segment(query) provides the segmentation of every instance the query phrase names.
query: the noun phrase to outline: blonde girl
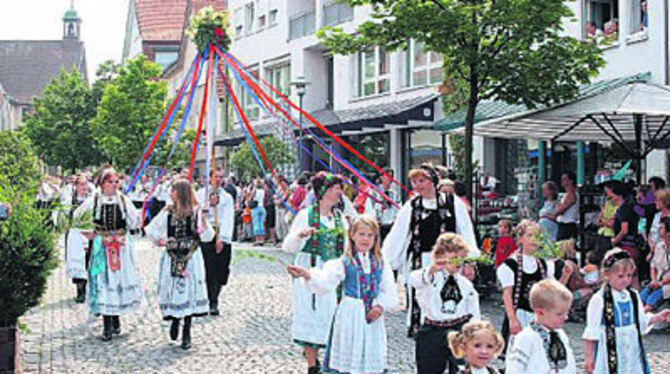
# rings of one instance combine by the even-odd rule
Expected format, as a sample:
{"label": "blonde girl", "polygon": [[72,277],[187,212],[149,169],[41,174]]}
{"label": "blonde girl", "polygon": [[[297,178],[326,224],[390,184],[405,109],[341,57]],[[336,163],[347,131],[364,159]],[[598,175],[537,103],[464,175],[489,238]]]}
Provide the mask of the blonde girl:
{"label": "blonde girl", "polygon": [[448,336],[448,341],[450,349],[457,358],[463,358],[466,363],[464,369],[460,371],[460,374],[496,374],[499,372],[495,368],[490,365],[491,361],[498,357],[503,350],[505,343],[501,334],[497,332],[495,328],[491,322],[487,320],[474,320],[465,324],[460,332],[451,332]]}
{"label": "blonde girl", "polygon": [[397,292],[391,268],[381,255],[379,226],[375,218],[363,215],[353,219],[349,231],[347,245],[344,255],[337,259],[328,261],[322,269],[314,268],[308,270],[299,266],[289,266],[288,271],[292,276],[305,278],[308,288],[317,293],[327,293],[342,285],[342,299],[336,311],[324,361],[324,370],[333,370],[337,372],[358,373],[383,373],[386,365],[387,349],[387,340],[383,316],[384,311],[396,308],[398,301]]}
{"label": "blonde girl", "polygon": [[587,323],[582,337],[585,341],[585,368],[588,373],[608,374],[641,373],[648,374],[650,372],[642,336],[648,331],[650,326],[658,322],[670,320],[670,308],[658,314],[645,313],[640,297],[637,291],[630,286],[636,270],[635,263],[629,253],[619,248],[614,248],[606,253],[601,268],[606,284],[592,296],[587,309]]}
{"label": "blonde girl", "polygon": [[503,297],[505,316],[502,333],[509,347],[510,338],[517,334],[524,328],[530,324],[534,317],[534,313],[530,305],[530,289],[536,283],[546,278],[551,277],[554,271],[553,263],[534,257],[534,253],[538,250],[540,243],[539,237],[540,227],[538,223],[532,220],[523,220],[516,226],[517,250],[511,256],[501,263],[497,270],[497,276],[503,288]]}

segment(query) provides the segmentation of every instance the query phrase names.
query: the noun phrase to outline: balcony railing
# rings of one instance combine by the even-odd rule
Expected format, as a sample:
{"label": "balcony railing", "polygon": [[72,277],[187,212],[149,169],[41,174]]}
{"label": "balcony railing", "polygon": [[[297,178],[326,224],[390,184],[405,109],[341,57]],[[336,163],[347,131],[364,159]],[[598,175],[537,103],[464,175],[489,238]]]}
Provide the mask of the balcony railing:
{"label": "balcony railing", "polygon": [[304,36],[310,35],[315,32],[315,13],[313,10],[312,12],[304,13],[300,15],[293,17],[289,20],[289,40],[292,40],[300,38]]}
{"label": "balcony railing", "polygon": [[324,5],[324,11],[323,15],[322,26],[333,26],[345,22],[349,21],[353,19],[353,8],[347,4],[339,3],[333,3]]}

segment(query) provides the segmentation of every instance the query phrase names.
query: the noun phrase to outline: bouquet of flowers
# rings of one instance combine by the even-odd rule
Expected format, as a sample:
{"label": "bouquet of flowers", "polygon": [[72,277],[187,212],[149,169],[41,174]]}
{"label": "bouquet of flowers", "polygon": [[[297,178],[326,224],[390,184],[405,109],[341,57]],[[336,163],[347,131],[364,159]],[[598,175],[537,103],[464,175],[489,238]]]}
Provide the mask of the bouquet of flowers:
{"label": "bouquet of flowers", "polygon": [[186,31],[187,34],[196,45],[198,49],[201,53],[207,50],[212,43],[223,50],[227,50],[231,42],[229,23],[230,13],[227,11],[215,11],[211,5],[203,8],[199,11],[191,18],[190,23]]}

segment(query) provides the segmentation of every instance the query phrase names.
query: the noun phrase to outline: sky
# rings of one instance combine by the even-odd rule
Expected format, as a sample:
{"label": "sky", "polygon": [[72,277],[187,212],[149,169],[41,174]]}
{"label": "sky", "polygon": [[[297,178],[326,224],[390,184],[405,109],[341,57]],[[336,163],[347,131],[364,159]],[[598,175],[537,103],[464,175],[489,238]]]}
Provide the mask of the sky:
{"label": "sky", "polygon": [[[85,44],[88,73],[91,83],[95,78],[95,72],[98,65],[103,61],[110,59],[117,61],[121,60],[129,0],[74,0],[74,6],[82,20],[81,29],[81,38]],[[70,7],[71,0],[0,0],[0,40],[58,40],[62,38],[62,18],[64,14]]]}

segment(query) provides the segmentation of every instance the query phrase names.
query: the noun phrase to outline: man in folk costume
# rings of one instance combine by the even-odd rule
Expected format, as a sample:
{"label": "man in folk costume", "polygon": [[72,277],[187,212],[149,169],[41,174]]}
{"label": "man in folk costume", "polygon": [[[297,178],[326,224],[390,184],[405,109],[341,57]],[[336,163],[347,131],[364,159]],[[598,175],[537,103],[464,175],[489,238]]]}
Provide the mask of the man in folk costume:
{"label": "man in folk costume", "polygon": [[201,207],[208,209],[207,217],[208,221],[215,231],[215,236],[213,240],[201,243],[201,247],[205,265],[207,291],[209,302],[209,314],[215,316],[219,315],[218,300],[222,286],[227,284],[229,276],[231,256],[231,247],[234,225],[234,199],[221,187],[224,177],[224,172],[222,168],[218,167],[210,172],[210,183],[209,196],[206,196],[206,189],[202,188],[196,193],[196,197]]}
{"label": "man in folk costume", "polygon": [[[438,193],[437,188],[439,176],[431,164],[422,164],[420,168],[411,170],[409,176],[416,195],[404,204],[399,212],[396,220],[384,242],[382,253],[393,269],[400,269],[405,275],[405,284],[410,271],[430,265],[431,261],[430,252],[438,237],[444,232],[454,232],[462,236],[469,247],[468,256],[478,256],[479,252],[471,219],[464,203],[459,199],[450,194]],[[422,316],[413,287],[408,287],[408,336],[414,337],[421,323]]]}
{"label": "man in folk costume", "polygon": [[104,328],[102,338],[103,342],[111,340],[113,335],[120,335],[120,315],[127,314],[137,309],[144,298],[143,290],[141,285],[133,251],[133,242],[129,231],[140,226],[141,216],[132,204],[118,189],[119,178],[113,168],[105,168],[99,177],[99,189],[75,210],[74,217],[81,218],[88,212],[92,213],[93,231],[82,231],[82,235],[93,242],[89,267],[88,302],[92,315],[102,315]]}

